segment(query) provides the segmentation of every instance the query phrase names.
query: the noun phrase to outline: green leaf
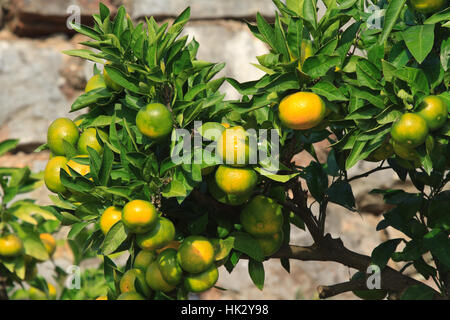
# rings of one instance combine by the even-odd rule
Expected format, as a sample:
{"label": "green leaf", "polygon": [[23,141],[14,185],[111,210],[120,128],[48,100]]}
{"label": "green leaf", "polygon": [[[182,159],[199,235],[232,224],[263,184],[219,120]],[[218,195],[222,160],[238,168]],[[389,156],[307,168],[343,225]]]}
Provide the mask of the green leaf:
{"label": "green leaf", "polygon": [[305,60],[302,71],[307,74],[313,78],[318,78],[325,75],[330,69],[336,66],[340,63],[340,57],[336,56],[322,55],[316,55]]}
{"label": "green leaf", "polygon": [[38,221],[33,216],[39,216],[46,220],[51,220],[56,221],[57,219],[51,211],[46,209],[45,208],[29,202],[25,202],[19,201],[14,204],[11,208],[11,214],[16,217],[24,221],[34,225],[38,225]]}
{"label": "green leaf", "polygon": [[317,162],[312,161],[309,166],[305,168],[302,174],[305,179],[307,183],[308,189],[312,196],[318,201],[322,200],[326,190],[328,186],[328,177],[321,164]]}
{"label": "green leaf", "polygon": [[96,104],[104,104],[108,102],[111,98],[112,97],[112,93],[107,89],[103,88],[99,88],[91,91],[87,93],[80,95],[73,103],[71,107],[71,112],[80,110],[84,108],[92,106]]}
{"label": "green leaf", "polygon": [[234,245],[234,249],[243,253],[247,255],[251,258],[257,261],[264,261],[264,255],[260,246],[256,240],[251,236],[247,233],[241,232],[235,232],[230,235],[235,238]]}
{"label": "green leaf", "polygon": [[420,285],[415,285],[408,288],[403,294],[401,298],[401,300],[433,300],[434,295],[435,291],[429,287],[423,284],[418,284]]}
{"label": "green leaf", "polygon": [[408,28],[404,31],[402,33],[403,38],[409,50],[414,57],[418,61],[416,62],[422,63],[431,51],[433,47],[434,41],[434,25],[419,25],[417,26],[413,26]]}
{"label": "green leaf", "polygon": [[328,196],[329,201],[340,205],[350,210],[355,211],[355,200],[351,186],[348,182],[344,181],[338,180],[331,185],[327,190],[326,193]]}
{"label": "green leaf", "polygon": [[105,145],[104,148],[101,168],[98,175],[101,185],[106,186],[107,186],[111,176],[111,172],[113,164],[114,156],[113,152],[111,151],[109,147]]}
{"label": "green leaf", "polygon": [[348,98],[341,93],[331,82],[327,81],[323,81],[319,82],[310,89],[317,94],[322,96],[326,98],[327,100],[332,101],[348,101]]}
{"label": "green leaf", "polygon": [[108,255],[112,253],[126,240],[128,236],[124,225],[121,221],[119,221],[111,228],[106,236],[104,241],[102,245],[102,252],[104,255]]}
{"label": "green leaf", "polygon": [[111,66],[105,66],[106,71],[113,81],[124,88],[136,93],[140,93],[140,89],[138,83],[137,85],[137,81],[131,81],[123,72],[116,68]]}
{"label": "green leaf", "polygon": [[435,24],[443,21],[450,20],[450,7],[449,7],[445,9],[432,15],[431,17],[427,18],[424,22],[424,24]]}
{"label": "green leaf", "polygon": [[294,173],[286,175],[281,175],[275,174],[263,168],[257,167],[255,167],[254,170],[260,174],[274,181],[285,183],[295,177],[299,175],[301,173]]}
{"label": "green leaf", "polygon": [[403,239],[399,238],[397,239],[392,239],[378,245],[372,252],[371,259],[371,263],[378,266],[381,270],[385,267],[392,255],[395,251],[397,247]]}
{"label": "green leaf", "polygon": [[82,222],[73,224],[70,231],[67,236],[67,238],[71,240],[75,240],[76,236],[82,231],[86,228],[86,226],[92,223],[91,221],[86,221],[88,222]]}
{"label": "green leaf", "polygon": [[403,9],[406,2],[406,0],[391,0],[388,5],[387,9],[386,10],[384,24],[382,32],[378,40],[379,45],[380,44],[384,44],[384,43],[387,39],[398,19],[402,10]]}
{"label": "green leaf", "polygon": [[0,142],[0,156],[4,155],[4,154],[13,149],[18,145],[19,141],[18,139],[9,139],[11,140],[7,140]]}
{"label": "green leaf", "polygon": [[91,28],[78,24],[73,21],[71,21],[70,24],[73,30],[74,30],[77,32],[87,36],[95,40],[101,41],[101,36],[98,32]]}
{"label": "green leaf", "polygon": [[250,259],[248,263],[248,270],[250,277],[255,285],[258,289],[263,290],[265,277],[265,273],[263,263],[252,259]]}
{"label": "green leaf", "polygon": [[63,53],[70,56],[77,57],[88,60],[98,63],[102,64],[104,63],[104,59],[98,57],[93,51],[86,49],[78,49],[74,50],[67,50],[63,51]]}
{"label": "green leaf", "polygon": [[447,233],[439,229],[434,229],[424,236],[424,245],[428,248],[438,261],[444,264],[448,268],[450,268],[450,240]]}
{"label": "green leaf", "polygon": [[203,124],[202,125],[202,126],[198,128],[198,133],[204,138],[208,140],[214,141],[217,140],[225,129],[225,127],[219,123],[215,122],[207,122]]}
{"label": "green leaf", "polygon": [[273,29],[270,25],[262,16],[260,13],[257,13],[256,19],[257,23],[257,27],[259,31],[264,38],[266,43],[270,45],[272,48],[276,50],[276,46],[275,43],[276,43],[274,30]]}

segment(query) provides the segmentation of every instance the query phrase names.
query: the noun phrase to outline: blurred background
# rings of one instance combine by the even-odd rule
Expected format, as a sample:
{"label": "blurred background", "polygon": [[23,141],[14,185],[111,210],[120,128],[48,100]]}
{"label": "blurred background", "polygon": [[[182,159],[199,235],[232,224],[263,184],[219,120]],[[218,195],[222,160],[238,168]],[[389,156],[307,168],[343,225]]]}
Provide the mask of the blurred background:
{"label": "blurred background", "polygon": [[[98,11],[98,0],[0,0],[0,140],[15,138],[20,139],[20,144],[16,149],[0,158],[0,166],[29,166],[34,172],[43,170],[49,156],[48,152],[34,153],[35,148],[46,142],[46,130],[50,123],[58,117],[75,118],[78,114],[68,112],[73,101],[84,89],[86,82],[92,75],[92,64],[79,59],[63,55],[61,51],[83,47],[78,42],[87,40],[82,36],[73,34],[66,26],[67,17],[80,9],[82,23],[90,23],[89,17]],[[240,82],[258,79],[263,73],[250,64],[256,62],[256,56],[267,53],[268,49],[249,32],[245,21],[253,21],[258,11],[268,20],[274,20],[275,8],[270,0],[103,0],[113,12],[121,5],[125,5],[130,16],[135,21],[143,20],[145,16],[154,16],[158,22],[173,20],[186,6],[191,6],[191,19],[184,31],[200,43],[199,58],[213,62],[226,62],[227,66],[221,74],[235,78]],[[285,271],[278,260],[265,262],[266,274],[265,290],[261,291],[253,285],[248,275],[246,261],[241,261],[231,276],[225,269],[221,271],[218,285],[228,290],[224,291],[213,289],[201,295],[200,299],[315,299],[317,285],[329,285],[348,280],[355,271],[336,263],[291,261],[291,275]],[[368,194],[374,188],[395,188],[401,185],[407,192],[410,185],[404,186],[393,171],[381,171],[365,179],[353,181],[352,186],[356,197],[359,214],[337,206],[329,206],[328,232],[334,237],[341,237],[348,248],[369,255],[380,242],[397,236],[391,228],[378,233],[375,229],[386,208],[378,196]],[[65,268],[72,264],[71,252],[61,240],[53,260],[56,265]],[[310,245],[311,241],[307,233],[295,228],[290,243],[300,245]],[[50,204],[47,190],[42,187],[27,196],[35,199],[42,205]],[[353,176],[379,165],[362,161],[350,171]],[[51,278],[53,265],[45,263],[39,266],[41,274]],[[227,93],[227,99],[237,98],[238,94],[225,84],[222,91]],[[94,259],[83,262],[83,268],[98,268],[99,260]],[[295,158],[298,163],[306,166],[311,159],[301,153]],[[339,299],[355,299],[354,295],[348,293],[335,297]],[[321,159],[326,160],[327,146],[321,145]],[[63,240],[66,235],[63,230],[57,237]]]}

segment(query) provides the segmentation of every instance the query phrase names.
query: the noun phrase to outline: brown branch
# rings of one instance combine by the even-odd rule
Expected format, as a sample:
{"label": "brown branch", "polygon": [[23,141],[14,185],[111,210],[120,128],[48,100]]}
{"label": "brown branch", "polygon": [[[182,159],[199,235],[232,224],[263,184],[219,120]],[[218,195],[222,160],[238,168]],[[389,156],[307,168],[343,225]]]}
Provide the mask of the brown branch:
{"label": "brown branch", "polygon": [[6,288],[7,288],[7,283],[6,285],[7,278],[2,276],[0,276],[0,300],[9,300]]}
{"label": "brown branch", "polygon": [[[371,257],[362,255],[345,248],[341,240],[332,238],[328,233],[324,238],[320,245],[314,244],[310,246],[306,247],[297,246],[293,245],[281,248],[272,258],[284,258],[305,261],[329,261],[336,262],[361,271],[366,272],[367,268],[371,263]],[[381,288],[394,293],[402,293],[408,288],[414,285],[423,284],[423,283],[407,276],[387,266],[381,272]],[[337,294],[352,290],[359,288],[359,283],[355,283],[351,287],[350,284],[344,285],[343,284],[329,289],[321,288],[327,292],[322,294],[330,297],[333,292]],[[435,290],[435,297],[438,298],[440,297],[439,293]],[[349,290],[342,291],[345,287]]]}
{"label": "brown branch", "polygon": [[359,280],[345,282],[329,286],[324,286],[322,285],[317,287],[317,290],[319,298],[324,299],[338,295],[347,292],[356,290],[367,289],[365,286],[365,279],[357,279]]}

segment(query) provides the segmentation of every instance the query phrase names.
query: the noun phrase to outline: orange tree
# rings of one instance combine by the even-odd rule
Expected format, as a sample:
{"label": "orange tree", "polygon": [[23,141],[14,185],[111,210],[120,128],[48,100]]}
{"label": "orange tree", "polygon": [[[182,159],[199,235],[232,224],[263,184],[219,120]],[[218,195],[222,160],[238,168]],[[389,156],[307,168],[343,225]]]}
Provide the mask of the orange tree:
{"label": "orange tree", "polygon": [[[349,290],[363,298],[448,298],[450,285],[448,191],[443,191],[448,179],[449,134],[448,7],[422,13],[407,5],[405,0],[379,1],[378,27],[363,1],[325,1],[327,10],[319,20],[316,1],[311,0],[274,0],[279,10],[273,23],[268,22],[258,13],[255,24],[247,24],[253,34],[271,49],[259,58],[257,67],[266,73],[260,79],[244,83],[214,76],[225,66],[196,59],[199,43],[180,34],[189,17],[188,8],[171,24],[158,25],[152,17],[134,26],[122,6],[113,19],[105,6],[101,4],[93,27],[73,25],[74,29],[92,39],[82,44],[95,50],[72,50],[65,53],[105,65],[103,73],[95,67],[95,83],[73,103],[71,111],[87,109],[87,113],[75,120],[81,135],[92,128],[98,129],[92,143],[86,142],[82,151],[73,140],[49,141],[64,146],[58,177],[61,188],[52,210],[62,223],[71,226],[70,238],[75,239],[85,230],[91,233],[84,241],[84,251],[102,255],[109,299],[185,299],[188,292],[201,292],[215,285],[219,275],[216,267],[223,265],[230,273],[241,259],[248,259],[248,273],[258,289],[264,286],[264,259],[278,259],[288,272],[291,259],[310,261],[333,261],[360,271],[346,283],[319,287],[319,297],[326,298]],[[411,193],[400,190],[375,190],[394,208],[385,213],[377,229],[393,227],[406,236],[381,243],[369,257],[349,250],[340,239],[334,239],[325,232],[328,203],[335,203],[355,212],[355,201],[350,182],[381,170],[394,170],[403,182],[409,177],[418,191]],[[272,144],[261,143],[252,149],[253,135],[249,129],[274,129],[279,138],[279,153]],[[295,227],[308,231],[315,243],[307,247],[290,245],[290,230]],[[267,167],[267,163],[251,161],[253,153],[269,144],[269,154],[280,163],[278,170]],[[371,264],[380,267],[381,287],[372,292],[367,286],[367,269]],[[381,162],[372,170],[350,178],[348,170],[362,160]],[[181,162],[175,160],[181,140],[175,129],[185,129],[184,142],[202,141],[183,155]],[[219,90],[225,80],[243,96],[240,100],[226,101]],[[319,161],[314,144],[322,141],[330,142],[328,158],[324,163]],[[404,274],[406,268],[414,268],[425,278],[435,281],[435,289]],[[301,151],[311,154],[314,160],[306,167],[297,166],[292,158]],[[214,161],[191,161],[208,150],[217,141],[217,152]],[[131,254],[125,266],[116,266],[109,255],[123,252]],[[90,167],[82,173],[63,163],[69,160]],[[401,271],[386,266],[390,259],[403,263]],[[308,193],[319,206],[314,211],[308,200]],[[200,127],[194,125],[194,120],[203,122]],[[78,157],[86,150],[89,157]],[[404,249],[396,251],[401,242]]]}
{"label": "orange tree", "polygon": [[[37,264],[50,260],[56,250],[56,242],[51,234],[59,229],[60,224],[50,208],[39,206],[33,200],[23,198],[23,195],[43,185],[43,175],[38,173],[32,173],[28,167],[17,168],[7,167],[0,167],[0,193],[1,197],[0,204],[0,300],[8,299],[15,293],[14,285],[22,287],[26,284],[31,286],[35,289],[40,289],[43,296],[48,298],[50,288],[44,280],[37,276]],[[19,140],[6,140],[0,143],[0,156],[17,147]],[[16,200],[18,195],[22,196],[22,200]]]}

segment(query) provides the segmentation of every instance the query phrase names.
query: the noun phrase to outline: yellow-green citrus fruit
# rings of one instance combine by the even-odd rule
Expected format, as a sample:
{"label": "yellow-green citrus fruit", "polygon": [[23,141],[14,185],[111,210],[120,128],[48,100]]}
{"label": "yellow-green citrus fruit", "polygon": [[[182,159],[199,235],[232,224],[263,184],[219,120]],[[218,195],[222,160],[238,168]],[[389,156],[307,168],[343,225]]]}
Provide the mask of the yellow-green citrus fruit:
{"label": "yellow-green citrus fruit", "polygon": [[58,118],[50,124],[47,133],[47,144],[51,151],[54,155],[65,156],[64,140],[75,147],[76,144],[79,138],[79,133],[78,128],[73,121],[67,118]]}
{"label": "yellow-green citrus fruit", "polygon": [[281,231],[274,234],[268,236],[262,237],[255,237],[263,252],[264,256],[270,256],[277,252],[281,247],[283,243],[283,232]]}
{"label": "yellow-green citrus fruit", "polygon": [[157,222],[158,218],[158,214],[153,204],[147,201],[143,200],[132,200],[125,205],[123,209],[122,220],[125,225],[134,233],[144,233],[154,228]]}
{"label": "yellow-green citrus fruit", "polygon": [[228,194],[226,193],[218,187],[214,176],[211,176],[208,180],[208,190],[211,195],[218,201],[225,204],[233,206],[237,206],[242,204],[246,202],[251,196],[252,192],[252,190],[245,194],[240,195]]}
{"label": "yellow-green citrus fruit", "polygon": [[110,206],[103,212],[99,220],[99,224],[100,228],[104,235],[106,235],[109,231],[117,222],[121,220],[122,216],[122,210],[116,207],[112,206]]}
{"label": "yellow-green citrus fruit", "polygon": [[49,190],[55,193],[63,193],[67,190],[63,185],[60,178],[60,173],[61,169],[68,171],[67,166],[67,158],[62,156],[55,156],[49,160],[46,166],[44,173],[44,181],[46,185]]}
{"label": "yellow-green citrus fruit", "polygon": [[161,217],[158,220],[156,224],[152,230],[146,233],[140,234],[137,235],[136,239],[139,247],[144,250],[154,250],[159,249],[165,246],[174,240],[175,234],[175,227],[169,219]]}
{"label": "yellow-green citrus fruit", "polygon": [[[365,290],[356,290],[352,291],[355,295],[364,300],[381,300],[385,298],[387,294],[388,293],[384,290],[380,289],[369,289]],[[359,271],[353,275],[351,280],[355,281],[360,279],[364,279],[365,277],[364,273],[360,271]]]}
{"label": "yellow-green citrus fruit", "polygon": [[22,254],[24,249],[22,240],[17,236],[13,234],[11,234],[0,237],[0,256],[7,257],[14,257],[18,256]]}
{"label": "yellow-green citrus fruit", "polygon": [[108,297],[106,296],[100,296],[95,299],[96,300],[108,300]]}
{"label": "yellow-green citrus fruit", "polygon": [[30,300],[55,300],[57,294],[56,289],[52,284],[48,283],[47,282],[48,294],[48,295],[43,291],[35,287],[30,287],[28,291]]}
{"label": "yellow-green citrus fruit", "polygon": [[133,266],[138,269],[143,270],[141,271],[146,272],[147,269],[150,264],[151,263],[156,260],[157,256],[155,252],[153,251],[142,250],[136,255]]}
{"label": "yellow-green citrus fruit", "polygon": [[429,14],[437,12],[444,8],[448,0],[409,0],[411,6],[412,6],[415,11],[426,14]]}
{"label": "yellow-green citrus fruit", "polygon": [[138,282],[143,294],[148,297],[150,294],[150,289],[147,284],[146,282],[145,275],[143,271],[139,269],[131,269],[126,272],[125,272],[120,281],[120,285],[119,285],[121,292],[121,293],[130,292],[137,292],[137,289],[135,284],[136,280]]}
{"label": "yellow-green citrus fruit", "polygon": [[278,112],[281,123],[288,128],[296,130],[305,130],[310,129],[318,125],[325,118],[326,112],[326,107],[324,102],[317,94],[310,92],[298,92],[285,97],[280,103]]}
{"label": "yellow-green citrus fruit", "polygon": [[146,300],[142,295],[136,292],[124,292],[126,293],[121,293],[117,298],[117,300]]}
{"label": "yellow-green citrus fruit", "polygon": [[216,151],[218,156],[224,164],[235,166],[243,166],[249,163],[249,139],[247,133],[244,128],[240,126],[236,126],[224,130],[217,141],[217,147]]}
{"label": "yellow-green citrus fruit", "polygon": [[396,155],[403,159],[413,161],[420,161],[420,156],[417,151],[413,148],[409,148],[394,141],[393,142],[393,149]]}
{"label": "yellow-green citrus fruit", "polygon": [[204,271],[210,267],[213,263],[215,254],[214,252],[214,248],[210,241],[206,238],[202,236],[190,236],[185,238],[182,243],[178,250],[177,259],[183,270],[190,273],[199,273]]}
{"label": "yellow-green citrus fruit", "polygon": [[152,139],[158,140],[162,139],[167,136],[172,132],[173,126],[173,121],[171,112],[162,104],[158,103],[151,103],[141,109],[138,113],[136,117],[136,124],[140,132],[144,135]]}
{"label": "yellow-green citrus fruit", "polygon": [[112,80],[108,73],[106,69],[103,70],[103,75],[104,81],[107,87],[113,90],[114,91],[118,91],[122,89],[122,87],[118,84]]}
{"label": "yellow-green citrus fruit", "polygon": [[272,235],[279,232],[282,229],[283,221],[282,207],[274,200],[270,198],[259,195],[253,198],[243,209],[240,216],[241,224],[248,233],[256,237],[260,237]]}
{"label": "yellow-green citrus fruit", "polygon": [[53,255],[56,249],[56,242],[54,238],[51,234],[47,233],[43,233],[39,235],[40,239],[43,243],[47,252],[50,257]]}
{"label": "yellow-green citrus fruit", "polygon": [[175,286],[171,285],[165,281],[163,277],[159,268],[158,263],[159,262],[155,261],[151,263],[147,269],[146,274],[146,281],[148,286],[152,289],[156,291],[161,291],[167,293],[174,290]]}
{"label": "yellow-green citrus fruit", "polygon": [[441,97],[437,96],[428,96],[421,102],[416,112],[420,116],[425,120],[430,130],[434,130],[438,129],[444,125],[447,120],[448,116],[448,110],[446,102]]}
{"label": "yellow-green citrus fruit", "polygon": [[100,130],[98,130],[94,128],[87,128],[81,135],[78,141],[77,147],[79,154],[84,155],[88,155],[88,146],[98,152],[96,153],[102,154],[103,152],[103,147],[98,138],[97,137],[97,132],[100,137],[108,141],[108,137],[106,133]]}
{"label": "yellow-green citrus fruit", "polygon": [[219,273],[217,268],[215,265],[211,265],[208,269],[200,273],[194,274],[189,274],[185,276],[184,283],[185,288],[190,292],[198,293],[203,292],[213,287],[216,283],[219,277]]}
{"label": "yellow-green citrus fruit", "polygon": [[393,147],[389,142],[388,140],[384,140],[382,144],[369,155],[366,159],[367,160],[376,162],[385,160],[393,156],[394,152]]}
{"label": "yellow-green citrus fruit", "polygon": [[412,113],[405,113],[394,123],[391,129],[391,136],[397,143],[401,144],[410,148],[414,148],[424,143],[429,131],[426,121],[420,116],[416,114]]}
{"label": "yellow-green citrus fruit", "polygon": [[[79,174],[83,176],[84,176],[90,173],[90,165],[86,164],[83,164],[79,162],[77,162],[77,159],[88,159],[88,156],[84,155],[79,155],[81,156],[77,156],[71,159],[67,162],[66,166],[69,167]],[[71,176],[70,171],[71,170],[66,170],[68,171]]]}
{"label": "yellow-green citrus fruit", "polygon": [[255,187],[257,183],[258,177],[257,173],[253,169],[249,168],[238,168],[222,165],[220,165],[217,170],[215,174],[215,181],[219,189],[227,194],[240,195],[244,195],[250,193]]}
{"label": "yellow-green citrus fruit", "polygon": [[174,248],[169,248],[160,253],[157,259],[159,269],[164,280],[171,285],[178,285],[182,280],[183,275],[183,271],[180,266],[177,260],[177,250],[173,249]]}
{"label": "yellow-green citrus fruit", "polygon": [[101,88],[106,88],[106,84],[104,79],[102,75],[98,74],[99,75],[95,75],[89,79],[86,85],[85,89],[85,93],[87,93],[93,90]]}

